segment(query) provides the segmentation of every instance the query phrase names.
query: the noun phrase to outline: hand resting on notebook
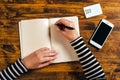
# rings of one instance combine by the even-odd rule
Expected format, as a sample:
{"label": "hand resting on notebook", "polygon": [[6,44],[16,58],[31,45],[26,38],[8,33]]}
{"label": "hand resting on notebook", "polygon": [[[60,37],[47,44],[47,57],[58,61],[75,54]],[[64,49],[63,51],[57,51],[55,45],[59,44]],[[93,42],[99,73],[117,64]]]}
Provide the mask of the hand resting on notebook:
{"label": "hand resting on notebook", "polygon": [[22,60],[23,64],[28,68],[26,69],[32,69],[41,68],[47,66],[53,62],[54,59],[55,61],[57,52],[54,50],[50,50],[49,48],[45,47],[46,48],[42,48],[33,52],[33,53],[28,56],[22,59],[24,60]]}

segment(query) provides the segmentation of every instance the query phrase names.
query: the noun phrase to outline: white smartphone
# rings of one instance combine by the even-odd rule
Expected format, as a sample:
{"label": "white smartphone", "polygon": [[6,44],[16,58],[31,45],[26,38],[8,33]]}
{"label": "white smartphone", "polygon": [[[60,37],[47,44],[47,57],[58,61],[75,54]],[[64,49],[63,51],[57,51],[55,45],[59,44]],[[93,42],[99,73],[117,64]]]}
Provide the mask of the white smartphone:
{"label": "white smartphone", "polygon": [[90,40],[90,44],[91,44],[99,49],[101,49],[103,46],[107,38],[112,30],[114,26],[112,23],[104,19],[102,19],[97,28],[93,34]]}

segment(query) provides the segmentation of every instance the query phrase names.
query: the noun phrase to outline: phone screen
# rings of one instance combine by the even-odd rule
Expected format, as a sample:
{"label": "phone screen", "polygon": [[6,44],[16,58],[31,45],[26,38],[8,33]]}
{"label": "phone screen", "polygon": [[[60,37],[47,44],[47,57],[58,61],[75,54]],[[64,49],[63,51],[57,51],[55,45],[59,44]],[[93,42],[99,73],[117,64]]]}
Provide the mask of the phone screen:
{"label": "phone screen", "polygon": [[93,37],[93,38],[91,39],[97,43],[102,46],[105,40],[110,32],[112,28],[113,27],[111,27],[103,22],[99,25],[99,27]]}

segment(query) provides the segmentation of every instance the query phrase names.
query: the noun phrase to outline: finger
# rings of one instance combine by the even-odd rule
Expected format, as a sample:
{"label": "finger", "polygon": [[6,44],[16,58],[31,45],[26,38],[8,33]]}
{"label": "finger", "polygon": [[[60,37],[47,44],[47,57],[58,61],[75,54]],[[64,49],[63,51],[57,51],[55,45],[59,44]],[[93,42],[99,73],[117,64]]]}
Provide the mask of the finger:
{"label": "finger", "polygon": [[55,25],[56,30],[59,31],[64,31],[59,28],[61,27],[57,25],[62,23],[56,22]]}
{"label": "finger", "polygon": [[57,55],[57,52],[53,50],[53,51],[48,52],[44,54],[44,57],[48,57]]}
{"label": "finger", "polygon": [[42,48],[40,48],[39,51],[43,51],[50,50],[50,48],[46,47]]}
{"label": "finger", "polygon": [[60,29],[55,23],[55,27],[57,31],[60,31]]}
{"label": "finger", "polygon": [[66,25],[68,22],[69,21],[65,19],[61,19],[59,20],[54,24],[62,24]]}
{"label": "finger", "polygon": [[38,54],[41,53],[44,51],[49,51],[50,49],[46,47],[43,48],[41,48],[34,52],[32,53],[36,53],[38,56],[42,54]]}
{"label": "finger", "polygon": [[41,63],[49,61],[56,59],[57,56],[53,56],[51,57],[44,57],[41,62]]}
{"label": "finger", "polygon": [[40,68],[47,66],[51,64],[51,61],[47,61],[49,62],[46,62],[42,64],[41,64],[37,67]]}
{"label": "finger", "polygon": [[59,19],[57,23],[61,23],[65,25],[67,25],[73,22],[67,19],[60,19],[60,21]]}
{"label": "finger", "polygon": [[39,65],[38,68],[41,68],[49,65],[53,63],[54,61],[55,60],[50,60],[52,61],[45,62]]}
{"label": "finger", "polygon": [[62,21],[64,20],[60,19],[54,24],[58,24],[62,22],[64,22]]}
{"label": "finger", "polygon": [[41,51],[43,52],[39,51],[36,51],[37,56],[40,60],[40,61],[44,59],[40,59],[46,57],[51,57],[56,55],[58,53],[54,50],[50,50],[48,49],[46,50]]}
{"label": "finger", "polygon": [[59,28],[59,27],[55,25],[56,30],[60,33],[61,33],[65,32]]}
{"label": "finger", "polygon": [[51,60],[50,63],[54,63],[55,59],[53,60]]}
{"label": "finger", "polygon": [[42,54],[38,54],[46,51],[49,51],[51,49],[46,47],[45,47],[43,48],[38,49],[40,50],[35,51],[39,57],[39,55],[40,55]]}

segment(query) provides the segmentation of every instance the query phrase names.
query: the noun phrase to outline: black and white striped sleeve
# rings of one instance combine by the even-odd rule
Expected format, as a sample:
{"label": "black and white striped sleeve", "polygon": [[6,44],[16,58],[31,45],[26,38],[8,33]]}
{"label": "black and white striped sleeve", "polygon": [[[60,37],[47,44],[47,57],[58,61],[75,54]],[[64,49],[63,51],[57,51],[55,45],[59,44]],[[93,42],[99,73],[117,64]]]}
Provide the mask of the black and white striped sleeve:
{"label": "black and white striped sleeve", "polygon": [[22,74],[28,71],[27,69],[23,64],[19,58],[15,63],[9,66],[9,67],[5,69],[0,72],[0,80],[13,80],[20,76]]}
{"label": "black and white striped sleeve", "polygon": [[75,50],[79,59],[83,69],[84,73],[85,76],[87,80],[105,80],[106,76],[105,78],[105,73],[104,73],[102,68],[99,63],[96,59],[92,53],[89,49],[84,42],[82,37],[78,37],[78,38],[71,42],[71,44]]}

